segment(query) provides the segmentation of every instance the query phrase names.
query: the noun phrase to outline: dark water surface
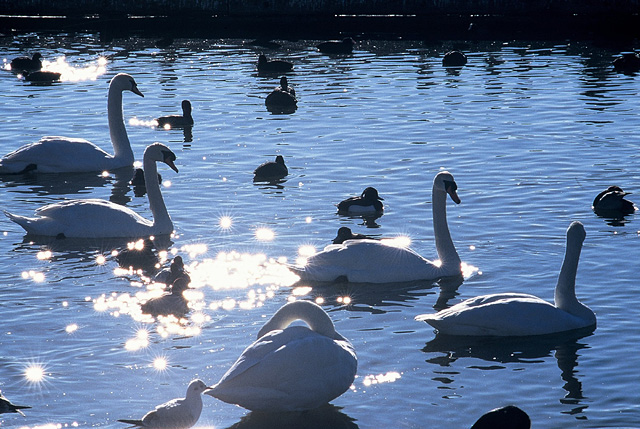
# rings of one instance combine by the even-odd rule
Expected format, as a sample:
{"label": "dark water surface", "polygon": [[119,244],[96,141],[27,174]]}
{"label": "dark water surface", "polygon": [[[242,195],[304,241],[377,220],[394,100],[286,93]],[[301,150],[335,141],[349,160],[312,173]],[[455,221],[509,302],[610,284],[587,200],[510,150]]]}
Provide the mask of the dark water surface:
{"label": "dark water surface", "polygon": [[[181,321],[144,319],[137,305],[148,296],[144,276],[120,267],[111,251],[124,243],[25,242],[22,228],[6,219],[0,221],[0,390],[16,403],[31,405],[25,416],[2,414],[3,427],[122,427],[117,418],[137,418],[161,402],[184,395],[189,380],[198,377],[213,385],[254,338],[265,320],[291,297],[321,301],[342,334],[353,342],[360,362],[353,388],[332,402],[334,407],[299,416],[267,418],[205,396],[199,426],[220,428],[307,427],[394,428],[469,427],[484,411],[511,403],[528,411],[536,428],[595,427],[640,427],[638,271],[640,256],[637,215],[615,223],[595,216],[590,207],[595,194],[614,183],[635,194],[640,193],[638,75],[616,73],[610,63],[619,51],[585,43],[496,42],[464,46],[470,62],[460,70],[446,70],[440,63],[448,43],[360,41],[351,56],[325,56],[315,50],[316,41],[283,42],[278,50],[256,47],[239,40],[176,40],[172,48],[152,48],[152,40],[117,41],[107,47],[92,36],[32,36],[0,41],[1,60],[36,50],[63,72],[63,82],[47,86],[29,85],[7,71],[0,72],[0,150],[3,154],[48,134],[87,138],[111,153],[106,114],[107,81],[118,72],[131,73],[145,97],[124,94],[124,114],[136,159],[154,141],[164,142],[176,153],[179,175],[161,165],[163,192],[176,232],[161,263],[179,253],[190,267],[194,286],[191,312]],[[449,226],[461,259],[472,268],[463,283],[293,287],[294,278],[278,261],[295,262],[302,245],[321,249],[332,241],[340,225],[373,236],[410,236],[413,248],[427,258],[435,258],[430,202],[432,177],[443,168],[455,175],[462,204],[448,206]],[[587,233],[576,284],[577,296],[598,315],[597,331],[580,335],[512,340],[455,341],[437,337],[428,325],[414,321],[414,317],[486,292],[525,292],[551,301],[564,250],[566,228],[573,219],[584,223]],[[103,198],[122,203],[150,218],[146,197],[133,196],[128,173],[4,179],[0,181],[1,209],[29,215],[39,206],[69,198]],[[258,76],[255,66],[259,52],[295,62],[289,81],[298,94],[298,110],[292,115],[273,115],[265,109],[264,98],[278,83],[278,76]],[[374,221],[338,216],[334,204],[373,185],[385,200],[385,214]],[[147,124],[157,116],[179,113],[182,99],[191,100],[195,125],[191,131],[157,129]],[[253,168],[283,154],[290,175],[280,184],[252,183]]]}

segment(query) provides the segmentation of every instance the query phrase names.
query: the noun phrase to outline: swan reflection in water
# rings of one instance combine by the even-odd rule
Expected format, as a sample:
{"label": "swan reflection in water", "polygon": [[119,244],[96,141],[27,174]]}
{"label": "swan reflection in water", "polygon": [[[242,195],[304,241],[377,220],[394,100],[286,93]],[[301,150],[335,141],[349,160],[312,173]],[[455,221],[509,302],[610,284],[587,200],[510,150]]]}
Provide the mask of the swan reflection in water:
{"label": "swan reflection in water", "polygon": [[577,414],[587,407],[579,402],[584,398],[582,390],[582,384],[578,379],[575,371],[580,350],[589,348],[589,345],[579,341],[592,335],[594,328],[590,327],[560,334],[520,337],[469,337],[438,335],[426,344],[422,351],[428,354],[439,353],[445,353],[441,356],[434,356],[426,360],[427,363],[448,367],[459,359],[466,358],[474,358],[484,360],[491,363],[491,368],[495,369],[497,364],[523,363],[528,364],[544,363],[546,358],[552,355],[554,351],[558,366],[561,371],[561,377],[564,382],[563,389],[568,393],[559,401],[564,404],[576,405],[575,409],[570,413]]}
{"label": "swan reflection in water", "polygon": [[276,413],[252,412],[241,418],[239,422],[226,429],[298,429],[302,428],[309,429],[358,429],[359,426],[355,423],[355,419],[342,412],[342,408],[331,404],[328,404],[315,409],[301,412]]}

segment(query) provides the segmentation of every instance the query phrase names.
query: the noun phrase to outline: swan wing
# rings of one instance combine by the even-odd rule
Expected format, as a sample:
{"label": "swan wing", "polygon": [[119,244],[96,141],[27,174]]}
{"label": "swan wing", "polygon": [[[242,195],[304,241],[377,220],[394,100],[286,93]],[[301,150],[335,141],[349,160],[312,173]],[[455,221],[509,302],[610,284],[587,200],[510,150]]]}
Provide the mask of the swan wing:
{"label": "swan wing", "polygon": [[43,173],[80,172],[98,171],[102,169],[123,167],[128,164],[115,165],[114,157],[85,139],[53,136],[46,136],[35,142],[24,146],[4,156],[0,161],[0,172],[7,173],[18,173],[31,170],[36,170]]}
{"label": "swan wing", "polygon": [[293,326],[283,330],[274,331],[264,336],[247,348],[233,366],[212,389],[210,394],[226,402],[237,404],[251,410],[292,411],[315,408],[328,402],[345,392],[353,382],[357,367],[357,361],[351,344],[345,340],[334,340],[314,332],[304,326]]}
{"label": "swan wing", "polygon": [[304,270],[298,270],[297,274],[304,280],[320,281],[333,281],[340,277],[345,277],[351,282],[377,283],[400,282],[433,279],[439,277],[438,268],[432,263],[421,256],[411,249],[395,246],[376,240],[362,239],[364,240],[348,240],[341,244],[329,245],[322,251],[308,258]]}
{"label": "swan wing", "polygon": [[550,334],[580,328],[580,322],[578,318],[533,295],[513,293],[486,295],[469,299],[434,314],[417,315],[416,320],[427,322],[441,333],[451,335],[488,336],[522,336]]}

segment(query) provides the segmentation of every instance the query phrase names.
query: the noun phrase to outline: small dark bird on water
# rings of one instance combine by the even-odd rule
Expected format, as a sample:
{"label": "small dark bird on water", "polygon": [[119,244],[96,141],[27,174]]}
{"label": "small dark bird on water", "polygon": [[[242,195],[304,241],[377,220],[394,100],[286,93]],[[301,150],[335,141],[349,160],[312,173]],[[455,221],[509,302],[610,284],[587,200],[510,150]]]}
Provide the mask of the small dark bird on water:
{"label": "small dark bird on water", "polygon": [[183,100],[181,104],[183,115],[170,115],[157,118],[156,121],[158,123],[158,127],[163,128],[182,128],[192,126],[194,122],[192,115],[192,108],[191,104],[189,100]]}
{"label": "small dark bird on water", "polygon": [[260,54],[257,67],[259,73],[286,73],[292,71],[293,67],[293,63],[287,61],[281,60],[268,60],[264,54]]}
{"label": "small dark bird on water", "polygon": [[445,54],[443,58],[442,63],[444,67],[461,67],[467,64],[467,58],[465,54],[459,51],[450,51]]}
{"label": "small dark bird on water", "polygon": [[277,155],[274,161],[266,162],[257,167],[254,171],[254,181],[272,181],[282,179],[288,175],[288,169],[285,164],[284,159],[282,155]]}
{"label": "small dark bird on water", "polygon": [[24,72],[28,72],[37,71],[42,68],[42,64],[41,60],[42,56],[40,53],[34,53],[32,57],[30,58],[26,56],[18,57],[13,59],[10,64],[12,71],[17,73]]}
{"label": "small dark bird on water", "polygon": [[613,185],[598,194],[595,198],[592,204],[592,208],[598,215],[605,216],[614,216],[612,217],[622,216],[634,213],[636,209],[632,201],[623,198],[631,193],[625,192],[618,186]]}
{"label": "small dark bird on water", "polygon": [[372,238],[368,236],[363,234],[353,233],[349,227],[340,227],[337,233],[337,237],[333,239],[333,244],[341,244],[345,241],[349,240],[370,239]]}
{"label": "small dark bird on water", "polygon": [[349,54],[353,52],[353,47],[355,43],[353,39],[349,37],[345,37],[342,41],[329,41],[318,44],[317,48],[320,52],[328,54]]}
{"label": "small dark bird on water", "polygon": [[382,203],[383,199],[379,195],[377,189],[371,187],[367,187],[360,196],[355,196],[344,200],[337,204],[338,212],[342,214],[371,214],[383,212],[384,208]]}
{"label": "small dark bird on water", "polygon": [[38,83],[42,83],[55,82],[60,80],[61,73],[49,71],[35,71],[31,72],[25,72],[24,77],[26,81]]}
{"label": "small dark bird on water", "polygon": [[633,52],[623,52],[620,56],[613,60],[613,65],[616,71],[626,73],[632,73],[640,71],[640,54]]}
{"label": "small dark bird on water", "polygon": [[531,422],[529,417],[526,412],[515,406],[511,405],[494,409],[481,416],[470,429],[531,429]]}
{"label": "small dark bird on water", "polygon": [[268,110],[273,113],[293,113],[297,108],[297,100],[295,91],[292,87],[288,85],[288,81],[286,76],[282,76],[280,80],[280,86],[276,87],[265,99],[265,104]]}

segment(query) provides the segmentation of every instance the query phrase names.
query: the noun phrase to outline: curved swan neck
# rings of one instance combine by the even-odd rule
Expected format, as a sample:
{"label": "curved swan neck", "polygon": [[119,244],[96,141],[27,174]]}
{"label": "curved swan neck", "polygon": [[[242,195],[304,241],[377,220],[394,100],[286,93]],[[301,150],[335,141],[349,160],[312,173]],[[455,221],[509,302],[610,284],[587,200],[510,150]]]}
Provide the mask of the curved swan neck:
{"label": "curved swan neck", "polygon": [[434,185],[432,196],[432,209],[434,233],[437,253],[442,264],[442,268],[455,266],[459,270],[461,261],[453,243],[448,227],[446,211],[446,203],[447,193],[437,188],[435,184]]}
{"label": "curved swan neck", "polygon": [[122,90],[117,88],[112,85],[109,89],[108,94],[108,122],[111,140],[114,150],[114,158],[120,158],[128,160],[133,164],[134,156],[126,130],[124,122],[123,111],[123,97]]}
{"label": "curved swan neck", "polygon": [[567,232],[567,237],[565,254],[554,295],[555,306],[560,309],[581,318],[595,322],[595,317],[592,311],[578,300],[575,293],[575,283],[580,255],[585,235],[583,226],[575,221],[569,228]]}
{"label": "curved swan neck", "polygon": [[344,339],[335,330],[334,324],[324,310],[314,303],[307,301],[294,301],[280,308],[273,316],[260,330],[258,334],[258,339],[271,331],[284,329],[297,320],[305,321],[311,330],[325,336],[336,339]]}
{"label": "curved swan neck", "polygon": [[[150,207],[153,217],[153,224],[155,228],[170,233],[173,229],[173,225],[162,196],[160,185],[158,180],[157,163],[148,156],[143,157],[143,168],[146,188]],[[147,155],[146,150],[144,155]]]}

